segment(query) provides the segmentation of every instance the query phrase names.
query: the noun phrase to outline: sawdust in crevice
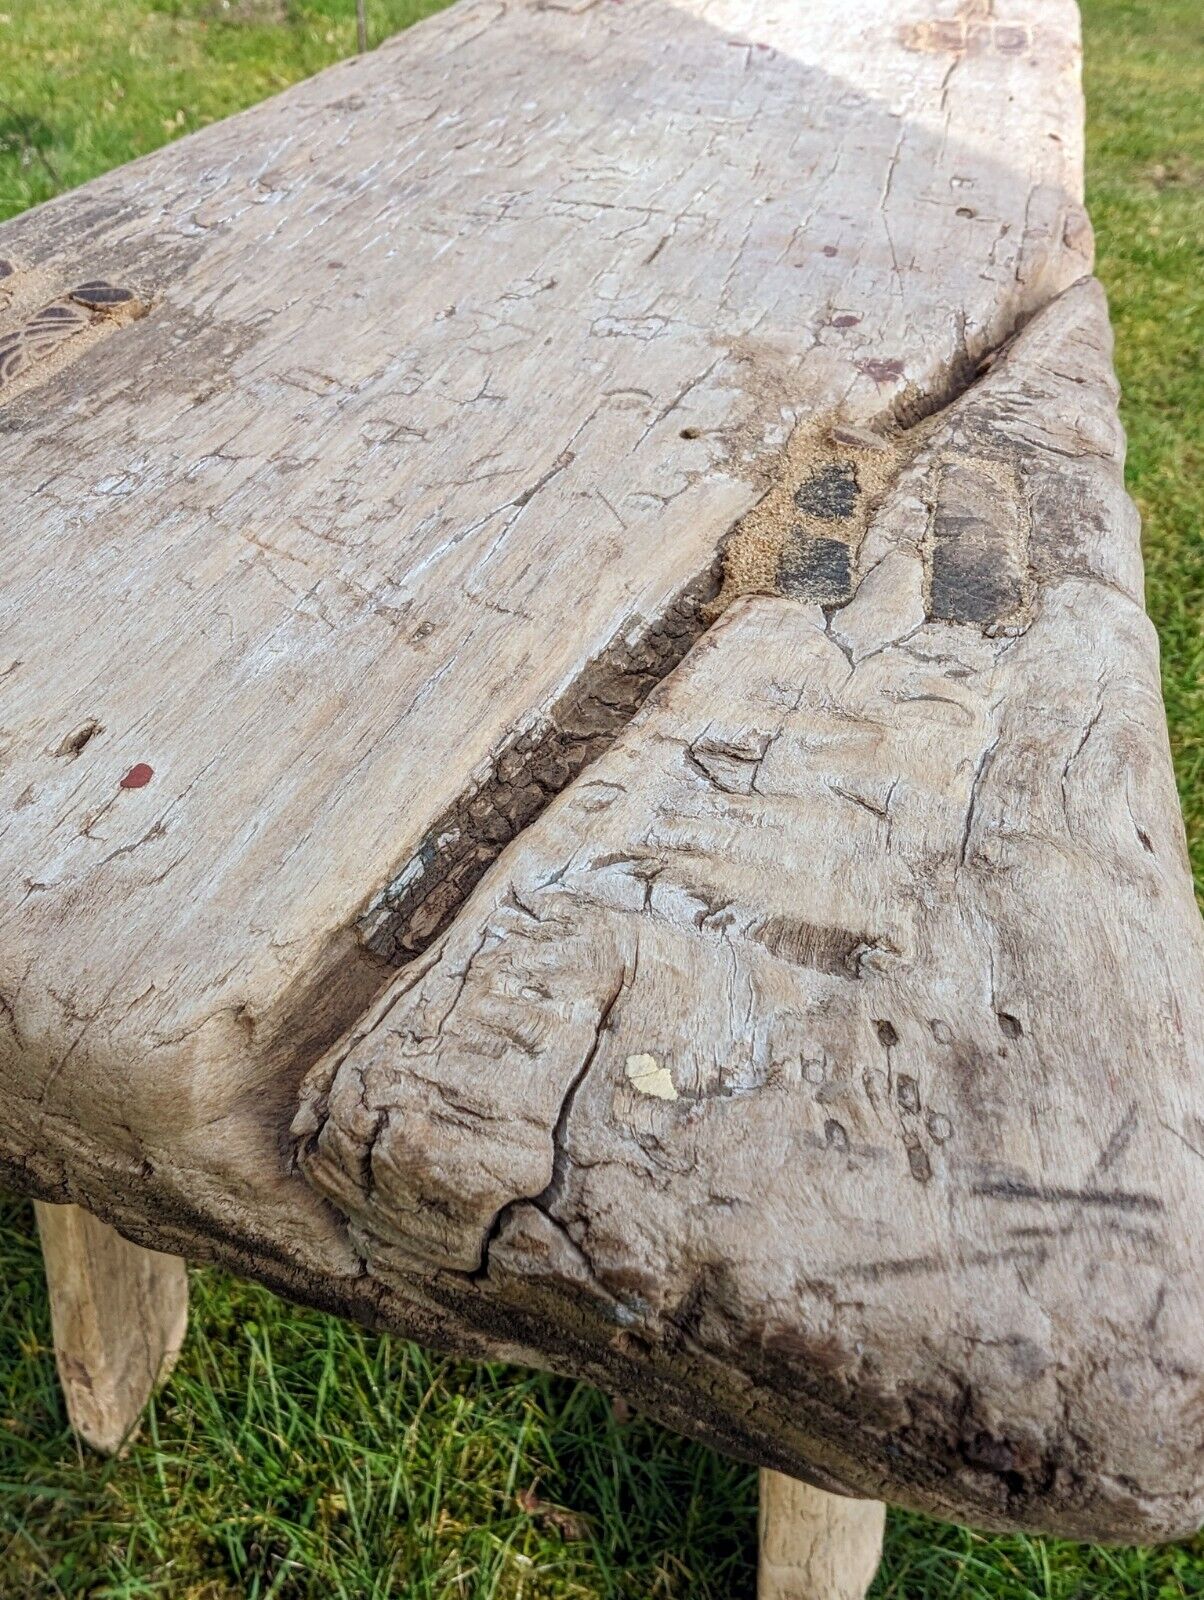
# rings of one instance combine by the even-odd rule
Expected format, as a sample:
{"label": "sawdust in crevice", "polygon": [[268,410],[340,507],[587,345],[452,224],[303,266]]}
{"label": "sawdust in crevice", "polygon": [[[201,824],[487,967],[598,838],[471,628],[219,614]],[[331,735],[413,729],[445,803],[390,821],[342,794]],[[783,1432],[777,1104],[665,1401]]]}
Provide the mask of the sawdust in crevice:
{"label": "sawdust in crevice", "polygon": [[829,418],[817,423],[812,419],[796,427],[776,462],[776,481],[729,535],[723,550],[723,586],[709,610],[712,620],[743,594],[766,594],[837,605],[852,595],[860,546],[878,505],[906,461],[918,447],[920,430],[870,430]]}
{"label": "sawdust in crevice", "polygon": [[75,287],[60,288],[52,300],[45,297],[55,283],[48,268],[25,269],[13,261],[0,264],[8,269],[0,280],[0,404],[6,404],[45,384],[112,333],[145,316],[150,308],[149,298],[135,290],[114,284],[102,277],[80,274]]}

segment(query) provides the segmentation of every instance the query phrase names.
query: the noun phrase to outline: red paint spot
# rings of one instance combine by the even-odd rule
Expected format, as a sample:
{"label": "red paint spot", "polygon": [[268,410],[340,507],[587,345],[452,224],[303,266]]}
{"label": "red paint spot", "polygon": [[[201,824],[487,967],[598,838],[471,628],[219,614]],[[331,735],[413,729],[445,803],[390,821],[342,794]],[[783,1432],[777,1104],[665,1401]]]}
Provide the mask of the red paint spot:
{"label": "red paint spot", "polygon": [[827,257],[835,257],[837,254],[837,247],[830,245],[826,245],[822,247],[822,253]]}
{"label": "red paint spot", "polygon": [[146,786],[154,775],[152,767],[144,762],[133,765],[120,782],[119,787],[123,789],[136,789]]}
{"label": "red paint spot", "polygon": [[858,325],[862,319],[858,316],[849,314],[843,314],[833,318],[831,322],[831,326],[837,329],[845,329]]}

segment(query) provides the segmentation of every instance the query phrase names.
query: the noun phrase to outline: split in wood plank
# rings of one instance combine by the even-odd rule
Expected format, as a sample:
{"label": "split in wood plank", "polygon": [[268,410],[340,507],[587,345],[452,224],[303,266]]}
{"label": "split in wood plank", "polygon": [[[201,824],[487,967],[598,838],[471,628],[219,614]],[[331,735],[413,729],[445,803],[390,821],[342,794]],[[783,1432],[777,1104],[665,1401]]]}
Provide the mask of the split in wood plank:
{"label": "split in wood plank", "polygon": [[1191,1527],[1204,1506],[1199,1415],[1204,1359],[1204,1167],[1195,1148],[1204,1055],[1204,934],[1194,902],[1159,693],[1157,641],[1142,608],[1137,518],[1125,496],[1103,292],[1083,282],[1039,313],[968,394],[921,427],[919,444],[875,507],[855,556],[856,589],[843,606],[747,595],[700,641],[619,738],[505,853],[441,940],[407,969],[312,1078],[299,1128],[303,1170],[347,1215],[369,1270],[470,1317],[621,1368],[704,1402],[839,1486],[996,1527],[1051,1524],[1098,1539]]}

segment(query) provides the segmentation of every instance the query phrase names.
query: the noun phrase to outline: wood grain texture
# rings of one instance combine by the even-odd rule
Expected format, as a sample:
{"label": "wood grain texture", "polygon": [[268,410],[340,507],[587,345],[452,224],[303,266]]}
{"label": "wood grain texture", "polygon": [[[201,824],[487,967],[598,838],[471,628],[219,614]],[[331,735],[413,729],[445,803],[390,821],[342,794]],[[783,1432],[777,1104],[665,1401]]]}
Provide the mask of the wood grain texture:
{"label": "wood grain texture", "polygon": [[128,1442],[153,1391],[168,1376],[181,1348],[187,1325],[187,1275],[183,1260],[137,1247],[79,1207],[35,1204],[47,1279],[56,1363],[72,1427],[86,1443],[104,1454],[114,1454]]}
{"label": "wood grain texture", "polygon": [[837,11],[737,0],[561,7],[488,1],[457,6],[384,47],[0,228],[13,328],[74,285],[99,277],[137,291],[148,315],[91,345],[82,336],[1,408],[9,553],[1,593],[0,1056],[10,1077],[4,1150],[15,1180],[103,1208],[134,1185],[127,1221],[220,1235],[253,1260],[271,1252],[299,1276],[356,1276],[341,1232],[283,1167],[284,1136],[301,1073],[361,1012],[394,960],[426,941],[501,847],[605,742],[697,636],[722,540],[775,474],[781,445],[796,422],[839,408],[855,421],[930,401],[1084,265],[1076,12],[1068,0],[1005,0],[1029,42],[1024,50],[939,48],[914,28],[960,11],[946,0],[865,0]]}
{"label": "wood grain texture", "polygon": [[[1098,1539],[1162,1536],[1195,1528],[1204,1509],[1204,1159],[1204,939],[1191,888],[1159,694],[1156,639],[1143,611],[1136,515],[1124,495],[1104,296],[1084,282],[1039,314],[977,385],[931,422],[869,524],[853,600],[832,610],[778,598],[741,598],[659,689],[619,740],[506,852],[441,941],[409,968],[312,1078],[299,1126],[305,1171],[348,1215],[371,1272],[414,1282],[483,1325],[558,1326],[642,1383],[682,1384],[836,1485],[988,1525],[1051,1527]],[[1005,561],[1020,575],[1003,616],[980,619],[972,574],[984,558],[991,585]],[[940,572],[955,568],[969,587],[963,621],[949,621]]]}
{"label": "wood grain texture", "polygon": [[834,1496],[774,1472],[760,1473],[759,1518],[759,1555],[757,1600],[864,1600],[880,1563],[886,1508],[879,1503]]}
{"label": "wood grain texture", "polygon": [[[1097,291],[1051,300],[1087,272],[1076,10],[1069,0],[864,0],[838,9],[730,0],[570,5],[484,0],[0,228],[4,336],[89,281],[129,288],[147,315],[36,352],[0,405],[12,554],[0,585],[0,1171],[45,1199],[81,1201],[148,1245],[227,1262],[291,1294],[471,1354],[526,1360],[593,1377],[679,1427],[775,1469],[973,1520],[1114,1537],[1170,1535],[1199,1519],[1198,929],[1186,879]],[[767,597],[743,596],[710,628],[721,578],[755,536],[774,552]],[[1021,341],[967,394],[980,367],[1026,322]]]}

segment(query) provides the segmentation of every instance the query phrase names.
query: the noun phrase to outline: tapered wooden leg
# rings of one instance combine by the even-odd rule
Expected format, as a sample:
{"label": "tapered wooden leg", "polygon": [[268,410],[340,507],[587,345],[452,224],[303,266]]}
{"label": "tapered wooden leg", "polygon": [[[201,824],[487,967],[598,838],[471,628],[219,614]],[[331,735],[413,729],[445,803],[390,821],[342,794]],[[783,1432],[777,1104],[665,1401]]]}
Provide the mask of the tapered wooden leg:
{"label": "tapered wooden leg", "polygon": [[760,1476],[758,1600],[863,1600],[879,1566],[886,1511],[883,1503],[833,1496],[775,1472],[763,1471]]}
{"label": "tapered wooden leg", "polygon": [[175,1363],[187,1323],[187,1278],[182,1259],[139,1248],[81,1208],[37,1203],[35,1208],[45,1264],[57,1367],[73,1429],[84,1441],[102,1453],[114,1454],[134,1431],[147,1400]]}

